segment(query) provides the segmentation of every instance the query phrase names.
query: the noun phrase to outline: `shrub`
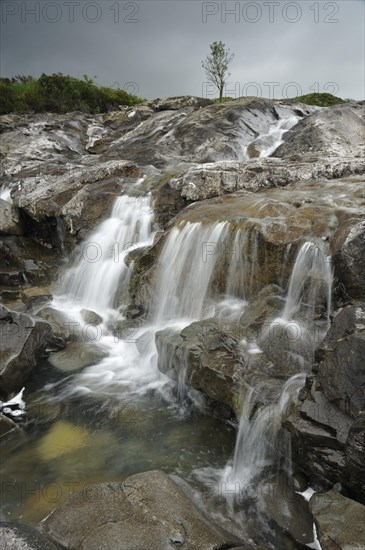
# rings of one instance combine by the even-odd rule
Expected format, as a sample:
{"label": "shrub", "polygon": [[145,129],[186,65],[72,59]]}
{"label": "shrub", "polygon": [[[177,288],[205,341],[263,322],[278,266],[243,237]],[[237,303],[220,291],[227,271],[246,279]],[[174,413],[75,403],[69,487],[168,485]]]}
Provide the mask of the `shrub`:
{"label": "shrub", "polygon": [[58,73],[50,75],[43,74],[39,79],[23,76],[18,76],[11,79],[5,78],[0,78],[0,115],[12,112],[28,112],[26,111],[64,113],[72,111],[79,111],[91,113],[99,113],[118,108],[119,105],[133,105],[142,101],[140,98],[129,94],[123,90],[119,90],[98,86],[95,81],[86,75],[80,79]]}

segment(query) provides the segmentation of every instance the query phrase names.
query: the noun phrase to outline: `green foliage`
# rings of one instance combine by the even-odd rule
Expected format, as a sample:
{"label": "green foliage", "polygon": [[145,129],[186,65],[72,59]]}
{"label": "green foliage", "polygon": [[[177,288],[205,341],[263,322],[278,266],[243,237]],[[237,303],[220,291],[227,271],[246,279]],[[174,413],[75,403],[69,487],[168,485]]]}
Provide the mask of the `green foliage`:
{"label": "green foliage", "polygon": [[216,103],[224,103],[234,101],[237,99],[232,97],[226,96],[225,96],[221,98],[217,98],[213,100],[215,104]]}
{"label": "green foliage", "polygon": [[38,79],[28,76],[17,76],[11,79],[5,78],[0,78],[0,115],[12,112],[49,112],[64,113],[72,111],[80,111],[90,113],[100,113],[115,109],[120,105],[133,105],[143,100],[122,90],[99,86],[95,82],[96,76],[93,80],[85,74],[82,80],[58,73],[51,75],[43,75]]}
{"label": "green foliage", "polygon": [[302,96],[296,97],[290,100],[296,102],[301,102],[309,105],[313,105],[325,107],[340,104],[345,103],[345,101],[331,94],[327,93],[313,93]]}
{"label": "green foliage", "polygon": [[234,54],[231,54],[229,50],[222,41],[211,43],[210,48],[211,52],[203,62],[202,60],[202,66],[206,73],[208,80],[214,84],[219,89],[219,98],[222,99],[225,84],[230,75],[228,71],[229,65],[234,58]]}

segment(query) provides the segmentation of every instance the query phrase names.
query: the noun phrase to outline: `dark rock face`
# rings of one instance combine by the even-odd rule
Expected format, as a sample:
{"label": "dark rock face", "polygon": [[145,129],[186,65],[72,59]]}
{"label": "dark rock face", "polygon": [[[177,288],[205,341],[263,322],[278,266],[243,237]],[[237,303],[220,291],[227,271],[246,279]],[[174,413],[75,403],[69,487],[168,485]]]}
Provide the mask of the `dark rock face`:
{"label": "dark rock face", "polygon": [[24,226],[20,216],[19,210],[11,204],[4,200],[0,199],[0,235],[24,235]]}
{"label": "dark rock face", "polygon": [[313,495],[310,501],[310,508],[315,520],[320,543],[323,550],[362,550],[365,546],[365,533],[364,529],[365,519],[365,506],[343,496],[334,490],[326,493],[317,493]]}
{"label": "dark rock face", "polygon": [[25,381],[33,368],[42,355],[51,337],[51,327],[45,322],[39,319],[34,319],[27,315],[21,314],[11,311],[0,305],[0,319],[1,341],[0,364],[0,398],[5,399],[14,392],[18,392],[23,386]]}
{"label": "dark rock face", "polygon": [[78,493],[44,520],[42,527],[44,533],[63,548],[71,550],[100,550],[110,548],[117,550],[133,550],[148,548],[152,550],[171,549],[181,546],[190,550],[215,550],[239,545],[237,539],[228,536],[214,526],[210,524],[175,482],[167,475],[158,471],[150,471],[129,477],[123,483],[117,482],[91,485]]}
{"label": "dark rock face", "polygon": [[331,247],[334,261],[335,275],[340,283],[342,284],[347,295],[356,299],[360,299],[364,297],[365,281],[365,221],[361,219],[356,220],[356,218],[341,226],[333,237],[331,243]]}
{"label": "dark rock face", "polygon": [[0,532],[1,546],[2,550],[56,550],[56,547],[41,534],[31,527],[13,522],[0,522]]}
{"label": "dark rock face", "polygon": [[31,284],[39,286],[49,284],[58,266],[58,255],[52,250],[44,246],[29,238],[12,236],[8,237],[0,237],[0,252],[2,259],[0,270],[0,285],[11,287],[22,287]]}
{"label": "dark rock face", "polygon": [[353,497],[365,502],[365,460],[364,420],[365,404],[364,392],[365,384],[365,374],[363,366],[363,359],[365,352],[365,306],[362,302],[346,307],[336,315],[333,324],[317,354],[319,360],[317,376],[308,377],[304,399],[299,408],[292,407],[283,425],[289,430],[292,440],[293,458],[298,467],[307,473],[309,478],[326,486],[338,482],[343,483]]}

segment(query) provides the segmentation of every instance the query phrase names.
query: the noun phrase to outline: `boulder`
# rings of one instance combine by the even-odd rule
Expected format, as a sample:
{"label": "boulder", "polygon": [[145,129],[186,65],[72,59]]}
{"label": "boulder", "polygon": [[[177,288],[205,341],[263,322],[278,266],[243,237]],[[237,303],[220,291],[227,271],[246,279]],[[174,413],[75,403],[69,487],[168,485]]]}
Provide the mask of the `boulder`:
{"label": "boulder", "polygon": [[298,124],[283,136],[284,143],[273,153],[274,157],[284,158],[294,154],[319,153],[323,155],[334,156],[341,156],[354,155],[363,156],[365,143],[364,140],[364,107],[359,103],[348,105],[341,105],[326,109],[322,109],[301,120]]}
{"label": "boulder", "polygon": [[41,357],[47,345],[51,338],[51,328],[49,324],[42,320],[33,318],[29,315],[21,314],[11,311],[0,305],[0,321],[1,339],[2,345],[0,355],[0,398],[7,398],[10,394],[20,391],[31,371]]}
{"label": "boulder", "polygon": [[[202,392],[211,399],[228,406],[239,417],[242,409],[242,405],[251,387],[256,389],[259,405],[266,405],[274,402],[280,394],[283,379],[288,377],[287,367],[280,365],[273,365],[262,351],[257,349],[257,345],[250,338],[239,323],[230,323],[217,319],[208,319],[203,321],[195,322],[185,328],[179,333],[172,329],[166,329],[156,333],[156,345],[158,352],[158,366],[159,370],[178,382],[179,387],[183,392],[184,384]],[[242,340],[245,335],[248,340]]]}
{"label": "boulder", "polygon": [[317,529],[317,533],[322,550],[363,550],[365,547],[365,506],[361,504],[343,496],[338,492],[334,490],[325,493],[315,493],[310,500],[310,508],[313,515]]}
{"label": "boulder", "polygon": [[239,542],[235,537],[227,535],[208,521],[173,480],[167,475],[157,470],[134,475],[124,481],[89,485],[48,516],[43,522],[42,531],[54,542],[70,550],[101,550],[109,548],[116,550],[133,550],[148,548],[152,550],[171,549],[181,546],[187,549],[216,550],[224,547],[237,546]]}
{"label": "boulder", "polygon": [[86,324],[94,325],[95,326],[100,325],[103,321],[102,317],[96,313],[90,310],[84,309],[83,308],[80,312]]}
{"label": "boulder", "polygon": [[48,306],[38,311],[37,316],[38,317],[46,321],[51,327],[54,338],[63,340],[66,342],[74,341],[81,338],[81,328],[79,323],[68,318],[66,314],[49,306]]}
{"label": "boulder", "polygon": [[0,522],[0,530],[1,546],[2,550],[57,550],[53,543],[52,543],[43,535],[33,528],[26,525],[14,522]]}
{"label": "boulder", "polygon": [[4,200],[0,199],[0,235],[24,235],[24,225],[20,215],[19,209],[14,206],[8,202]]}
{"label": "boulder", "polygon": [[70,342],[65,349],[49,356],[49,362],[59,370],[66,373],[77,372],[87,367],[97,364],[108,355],[107,351],[95,344],[84,342]]}

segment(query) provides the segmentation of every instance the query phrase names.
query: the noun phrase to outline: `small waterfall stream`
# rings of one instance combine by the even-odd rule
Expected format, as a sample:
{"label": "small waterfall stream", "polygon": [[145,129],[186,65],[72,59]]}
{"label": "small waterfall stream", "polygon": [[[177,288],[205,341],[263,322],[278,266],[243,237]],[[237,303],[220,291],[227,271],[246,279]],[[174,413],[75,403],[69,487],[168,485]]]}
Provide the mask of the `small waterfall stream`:
{"label": "small waterfall stream", "polygon": [[67,299],[80,304],[85,308],[91,308],[103,316],[112,310],[115,294],[119,285],[128,283],[129,270],[124,261],[127,255],[135,248],[152,244],[153,234],[153,213],[150,196],[142,197],[133,197],[124,195],[116,199],[110,218],[104,221],[81,247],[81,251],[75,261],[74,266],[65,272],[59,288],[59,294],[64,295]]}
{"label": "small waterfall stream", "polygon": [[[319,342],[314,338],[316,310],[318,303],[325,301],[326,316],[320,337],[324,336],[325,331],[328,327],[331,308],[332,273],[331,260],[317,243],[307,242],[300,247],[293,266],[284,307],[280,317],[273,320],[260,337],[261,344],[269,337],[272,330],[280,327],[288,337],[285,343],[289,345],[289,353],[292,361],[295,354],[305,353],[305,358],[313,355],[315,347]],[[290,462],[290,449],[286,449],[279,437],[282,416],[285,412],[289,396],[304,386],[306,372],[298,372],[285,383],[276,403],[255,410],[255,404],[260,402],[259,388],[249,391],[243,406],[240,420],[233,461],[229,463],[223,474],[223,479],[225,483],[240,490],[259,475],[265,467],[275,465],[279,467],[283,459]],[[277,341],[282,344],[284,339],[277,333]],[[295,338],[291,339],[294,324],[296,329]],[[299,367],[305,362],[299,361]],[[298,349],[298,338],[301,344]]]}

